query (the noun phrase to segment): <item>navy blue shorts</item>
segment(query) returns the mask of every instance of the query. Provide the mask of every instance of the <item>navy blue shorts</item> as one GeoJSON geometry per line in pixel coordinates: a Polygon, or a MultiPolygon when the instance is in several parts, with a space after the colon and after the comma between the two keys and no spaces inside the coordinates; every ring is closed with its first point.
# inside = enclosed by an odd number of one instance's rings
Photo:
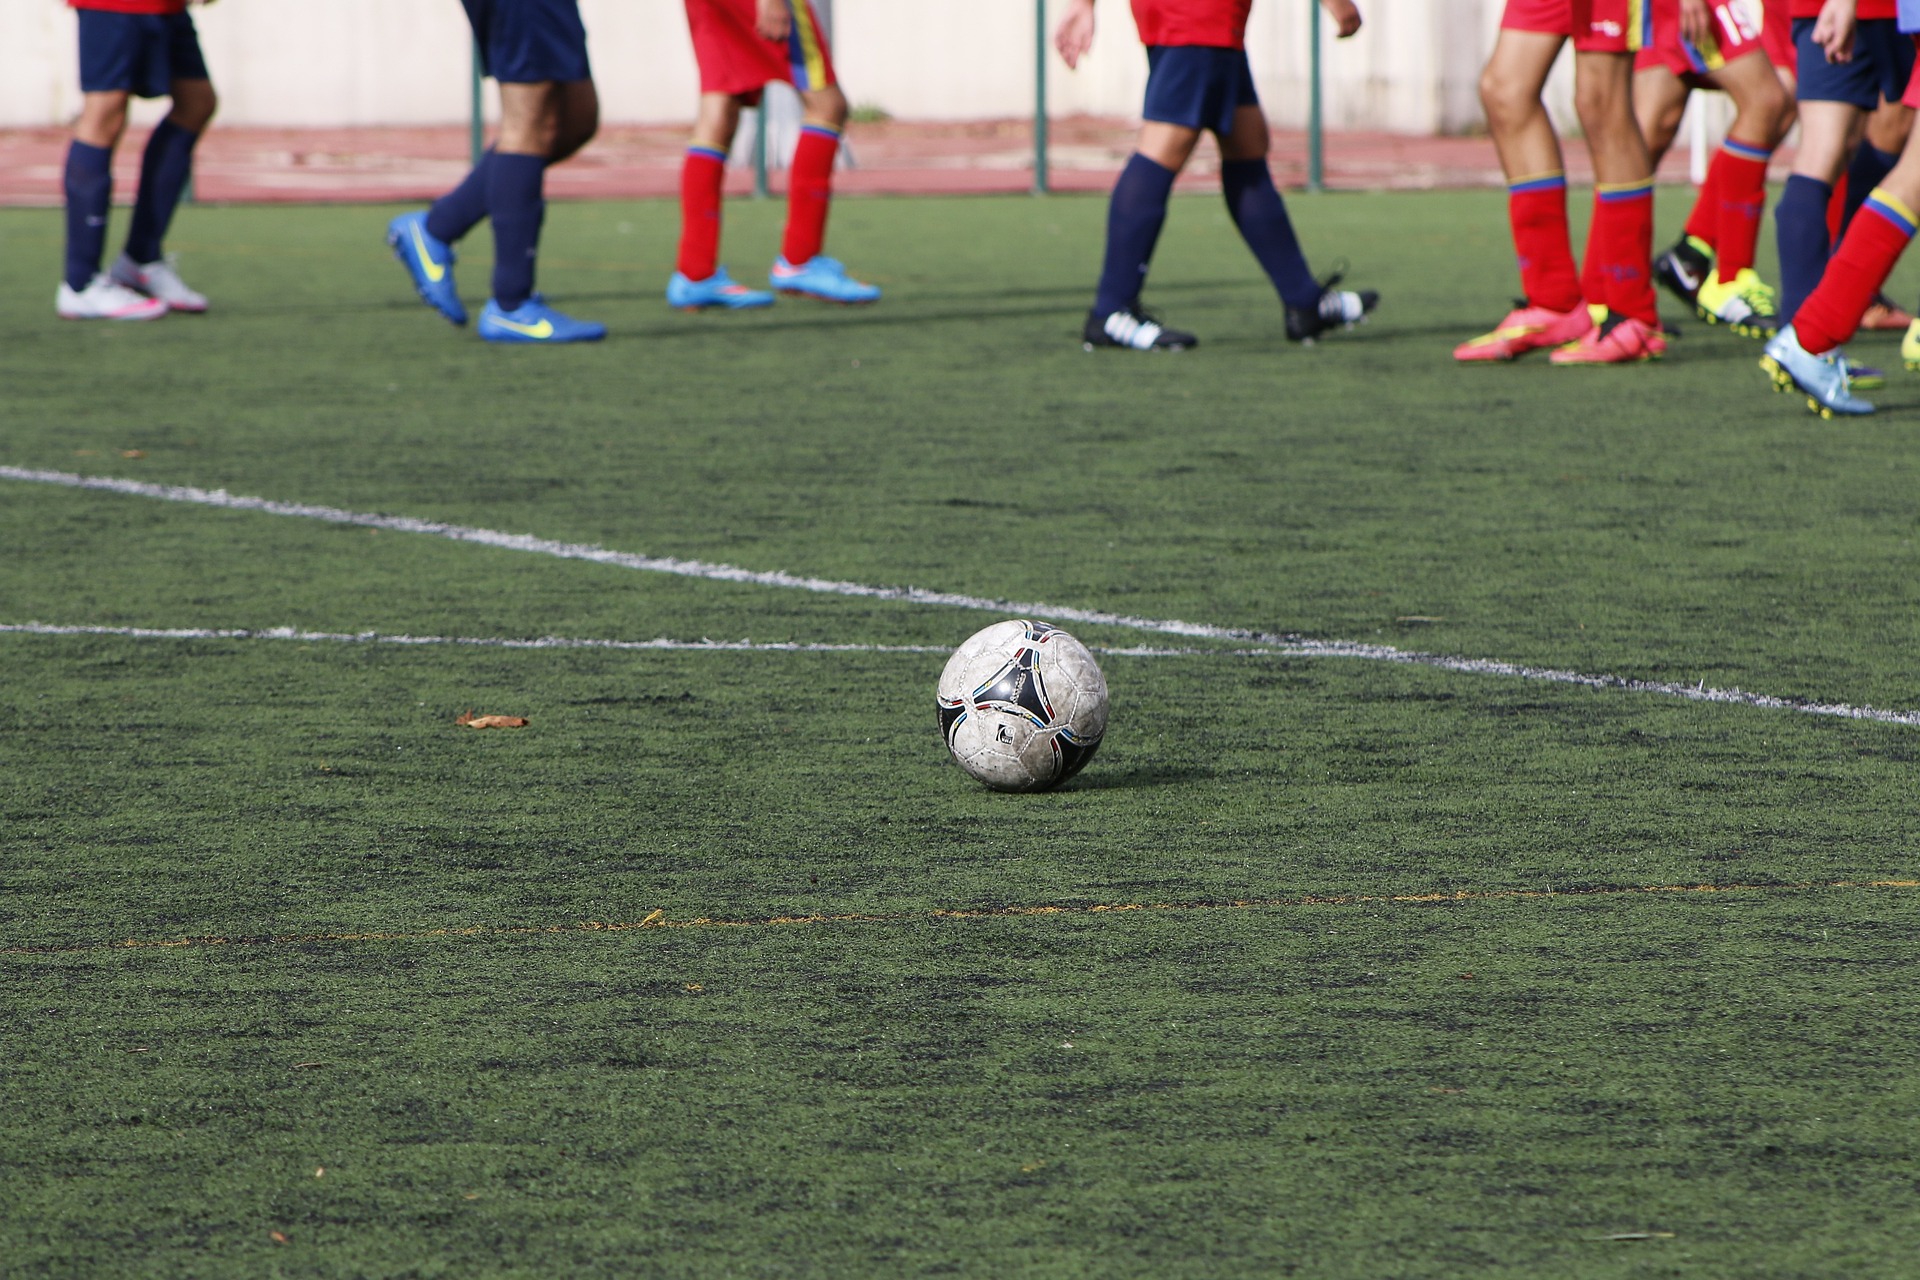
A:
{"type": "Polygon", "coordinates": [[[169,15],[142,15],[90,9],[78,9],[80,79],[83,92],[125,91],[142,98],[170,97],[174,80],[210,78],[191,18],[186,12],[169,15]]]}
{"type": "Polygon", "coordinates": [[[576,0],[462,0],[480,48],[484,73],[503,83],[575,82],[591,79],[585,31],[576,0]]]}
{"type": "Polygon", "coordinates": [[[1143,111],[1143,119],[1212,131],[1223,138],[1232,132],[1234,113],[1242,106],[1259,106],[1251,72],[1245,50],[1197,46],[1149,46],[1147,51],[1150,68],[1143,111]]]}
{"type": "Polygon", "coordinates": [[[1857,22],[1853,59],[1847,63],[1828,63],[1822,50],[1811,39],[1816,19],[1796,17],[1792,24],[1797,66],[1797,96],[1800,100],[1845,102],[1867,112],[1877,108],[1882,98],[1897,103],[1905,93],[1915,62],[1913,37],[1899,32],[1896,19],[1868,19],[1857,22]]]}

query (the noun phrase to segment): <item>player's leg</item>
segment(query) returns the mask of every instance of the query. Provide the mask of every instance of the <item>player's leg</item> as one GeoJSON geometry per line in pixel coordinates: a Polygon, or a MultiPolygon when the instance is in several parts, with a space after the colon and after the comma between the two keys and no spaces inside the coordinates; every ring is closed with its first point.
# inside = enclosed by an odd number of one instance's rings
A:
{"type": "MultiPolygon", "coordinates": [[[[1701,285],[1711,273],[1717,235],[1715,170],[1710,166],[1680,237],[1671,248],[1654,257],[1653,268],[1655,281],[1691,308],[1701,285]]],[[[1667,64],[1658,49],[1640,53],[1632,82],[1635,116],[1648,146],[1650,161],[1655,168],[1672,145],[1692,91],[1688,80],[1667,64]]]]}
{"type": "Polygon", "coordinates": [[[1509,188],[1508,212],[1524,296],[1496,328],[1455,348],[1454,358],[1465,361],[1503,361],[1536,349],[1557,346],[1578,338],[1593,326],[1582,299],[1570,245],[1564,167],[1559,142],[1540,96],[1566,37],[1564,30],[1530,30],[1514,24],[1530,20],[1517,5],[1510,3],[1494,48],[1479,81],[1480,97],[1509,188]]]}
{"type": "Polygon", "coordinates": [[[130,290],[101,272],[112,194],[111,159],[126,126],[129,99],[134,92],[153,87],[146,78],[151,24],[139,16],[83,9],[78,12],[82,106],[69,147],[63,176],[66,230],[63,277],[56,296],[56,314],[65,319],[151,320],[166,314],[165,303],[130,290]]]}
{"type": "Polygon", "coordinates": [[[1714,271],[1699,290],[1694,303],[1700,315],[1711,322],[1723,323],[1748,336],[1767,337],[1777,329],[1775,292],[1754,272],[1753,263],[1764,206],[1767,167],[1773,150],[1783,135],[1782,120],[1789,106],[1776,74],[1762,52],[1755,48],[1708,74],[1708,83],[1730,94],[1737,113],[1712,162],[1688,233],[1696,233],[1703,218],[1714,226],[1711,242],[1718,253],[1714,271]]]}
{"type": "MultiPolygon", "coordinates": [[[[1857,150],[1844,184],[1846,205],[1840,229],[1835,235],[1836,244],[1866,196],[1891,170],[1902,153],[1913,124],[1914,110],[1899,100],[1884,101],[1869,117],[1862,144],[1857,150]]],[[[1860,323],[1860,329],[1872,331],[1905,331],[1913,322],[1914,316],[1882,293],[1876,296],[1860,323]]]]}
{"type": "Polygon", "coordinates": [[[1166,328],[1142,307],[1140,296],[1166,214],[1174,180],[1197,144],[1209,106],[1219,107],[1224,102],[1214,81],[1218,61],[1213,55],[1229,51],[1182,47],[1149,47],[1149,73],[1142,124],[1135,147],[1110,196],[1103,264],[1094,302],[1083,328],[1083,344],[1089,351],[1097,347],[1179,350],[1198,344],[1194,334],[1166,328]]]}
{"type": "Polygon", "coordinates": [[[830,208],[833,171],[850,108],[843,92],[838,86],[825,36],[816,13],[806,0],[788,0],[791,22],[786,44],[787,62],[781,76],[793,85],[803,104],[803,122],[789,172],[788,209],[781,251],[770,272],[771,285],[778,291],[847,305],[877,302],[882,292],[877,286],[851,278],[838,260],[822,253],[830,208]]]}
{"type": "Polygon", "coordinates": [[[1223,195],[1236,226],[1283,301],[1288,339],[1310,345],[1321,333],[1358,324],[1378,305],[1378,292],[1340,290],[1338,273],[1324,281],[1315,278],[1303,254],[1282,197],[1274,183],[1269,166],[1270,132],[1258,102],[1235,109],[1230,132],[1219,138],[1223,195]]]}
{"type": "Polygon", "coordinates": [[[1656,167],[1670,148],[1683,118],[1691,92],[1687,82],[1665,65],[1644,60],[1636,64],[1633,82],[1633,101],[1635,116],[1647,144],[1651,161],[1656,167]]]}
{"type": "Polygon", "coordinates": [[[721,230],[725,165],[747,95],[722,92],[703,92],[699,97],[692,136],[682,164],[680,190],[682,225],[675,271],[665,291],[669,305],[691,312],[708,308],[746,309],[770,306],[774,299],[770,292],[751,289],[732,280],[718,259],[721,230]]]}
{"type": "Polygon", "coordinates": [[[1632,52],[1597,41],[1575,41],[1575,104],[1592,157],[1596,179],[1593,213],[1581,286],[1587,301],[1606,308],[1600,324],[1574,345],[1553,353],[1553,363],[1565,365],[1622,364],[1657,358],[1665,351],[1652,280],[1652,180],[1649,156],[1632,111],[1632,52]]]}
{"type": "MultiPolygon", "coordinates": [[[[193,68],[182,55],[175,54],[174,71],[186,66],[201,74],[180,76],[172,80],[170,113],[155,128],[144,151],[139,186],[125,249],[112,269],[114,280],[167,303],[170,310],[199,314],[207,309],[207,298],[186,285],[163,251],[163,239],[190,179],[193,150],[217,110],[218,98],[202,63],[193,68]]],[[[184,27],[193,62],[198,63],[198,41],[193,36],[190,17],[183,13],[176,18],[184,27]]]]}

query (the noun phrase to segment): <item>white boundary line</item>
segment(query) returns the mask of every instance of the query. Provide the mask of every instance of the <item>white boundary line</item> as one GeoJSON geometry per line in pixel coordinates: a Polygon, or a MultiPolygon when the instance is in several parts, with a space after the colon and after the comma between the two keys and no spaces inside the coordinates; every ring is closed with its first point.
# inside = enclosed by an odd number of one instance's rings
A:
{"type": "MultiPolygon", "coordinates": [[[[1497,661],[1423,653],[1381,645],[1315,640],[1288,635],[1030,602],[1006,601],[910,587],[886,587],[674,558],[650,557],[601,547],[409,517],[355,512],[327,506],[283,502],[214,490],[0,465],[0,478],[182,503],[424,535],[504,549],[648,572],[833,595],[889,600],[1107,626],[1201,639],[1249,642],[1264,651],[1307,657],[1348,658],[1594,688],[1648,693],[1697,701],[1920,727],[1920,712],[1786,698],[1744,691],[1576,672],[1497,661]]],[[[473,641],[498,647],[671,647],[681,642],[560,641],[473,641]]],[[[247,637],[281,638],[277,632],[244,632],[247,637]]],[[[465,643],[448,637],[414,642],[465,643]]],[[[702,643],[688,648],[726,648],[702,643]]]]}

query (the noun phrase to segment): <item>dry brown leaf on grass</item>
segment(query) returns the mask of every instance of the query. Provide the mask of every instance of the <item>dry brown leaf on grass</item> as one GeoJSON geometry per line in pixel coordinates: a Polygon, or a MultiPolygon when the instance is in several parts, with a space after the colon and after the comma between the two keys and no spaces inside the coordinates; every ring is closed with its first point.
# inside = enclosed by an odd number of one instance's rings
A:
{"type": "Polygon", "coordinates": [[[278,1230],[270,1232],[270,1239],[276,1243],[284,1245],[290,1243],[289,1237],[278,1230]]]}
{"type": "Polygon", "coordinates": [[[531,722],[525,717],[502,715],[476,715],[470,710],[466,710],[456,720],[456,724],[475,729],[504,728],[518,728],[525,727],[531,722]]]}

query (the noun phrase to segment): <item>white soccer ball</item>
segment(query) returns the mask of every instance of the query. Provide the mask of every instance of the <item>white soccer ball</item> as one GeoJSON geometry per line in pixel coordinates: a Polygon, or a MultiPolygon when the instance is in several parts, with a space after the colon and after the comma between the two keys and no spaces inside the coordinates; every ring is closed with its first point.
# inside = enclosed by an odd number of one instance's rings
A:
{"type": "Polygon", "coordinates": [[[936,689],[942,734],[954,759],[965,771],[994,790],[1031,791],[1049,788],[1072,776],[1092,758],[1103,736],[1108,716],[1108,691],[1104,677],[1091,652],[1073,636],[1042,621],[1009,620],[987,627],[966,640],[947,662],[936,689]]]}

